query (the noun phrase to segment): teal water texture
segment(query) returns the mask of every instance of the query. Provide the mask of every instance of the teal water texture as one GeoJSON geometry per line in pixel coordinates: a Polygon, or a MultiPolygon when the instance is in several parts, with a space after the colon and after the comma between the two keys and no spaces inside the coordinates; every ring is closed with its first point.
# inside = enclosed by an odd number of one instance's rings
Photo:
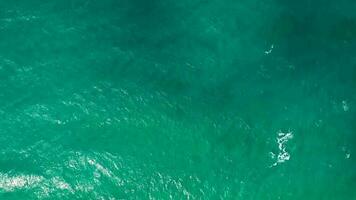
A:
{"type": "Polygon", "coordinates": [[[0,0],[0,199],[9,200],[46,199],[194,199],[283,200],[356,200],[356,1],[348,0],[331,1],[311,0],[287,1],[275,0],[53,0],[0,0]]]}

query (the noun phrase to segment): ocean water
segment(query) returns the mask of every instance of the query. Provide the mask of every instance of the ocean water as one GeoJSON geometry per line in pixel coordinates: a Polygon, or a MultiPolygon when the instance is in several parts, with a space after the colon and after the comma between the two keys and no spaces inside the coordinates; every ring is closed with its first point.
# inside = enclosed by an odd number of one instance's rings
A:
{"type": "Polygon", "coordinates": [[[79,0],[53,0],[49,1],[31,0],[0,0],[0,200],[93,199],[226,199],[249,200],[351,200],[356,199],[356,2],[351,0],[328,1],[314,0],[287,1],[277,0],[79,0]]]}

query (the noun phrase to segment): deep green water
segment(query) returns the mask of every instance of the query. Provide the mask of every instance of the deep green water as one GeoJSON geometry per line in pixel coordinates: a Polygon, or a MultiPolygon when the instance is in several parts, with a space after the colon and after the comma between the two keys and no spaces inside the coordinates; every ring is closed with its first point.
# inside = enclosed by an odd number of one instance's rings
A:
{"type": "Polygon", "coordinates": [[[305,0],[293,1],[271,0],[25,0],[0,0],[0,200],[65,199],[227,199],[250,200],[356,200],[356,0],[305,0]]]}

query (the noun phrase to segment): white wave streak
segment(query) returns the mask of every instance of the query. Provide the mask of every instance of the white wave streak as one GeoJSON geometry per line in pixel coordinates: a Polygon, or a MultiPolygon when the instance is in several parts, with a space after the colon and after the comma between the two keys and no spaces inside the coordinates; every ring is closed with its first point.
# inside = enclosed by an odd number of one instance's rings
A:
{"type": "Polygon", "coordinates": [[[48,179],[42,176],[34,175],[28,175],[24,174],[16,175],[12,175],[4,173],[0,173],[0,190],[7,192],[14,192],[18,190],[22,190],[35,189],[39,191],[34,193],[39,197],[47,196],[52,192],[56,190],[65,190],[72,193],[74,192],[70,185],[63,180],[62,178],[58,177],[53,177],[48,179]]]}
{"type": "Polygon", "coordinates": [[[13,191],[17,189],[26,189],[35,187],[39,184],[38,183],[42,182],[44,178],[41,176],[31,175],[27,175],[9,176],[8,174],[4,174],[0,173],[0,189],[7,191],[13,191]]]}

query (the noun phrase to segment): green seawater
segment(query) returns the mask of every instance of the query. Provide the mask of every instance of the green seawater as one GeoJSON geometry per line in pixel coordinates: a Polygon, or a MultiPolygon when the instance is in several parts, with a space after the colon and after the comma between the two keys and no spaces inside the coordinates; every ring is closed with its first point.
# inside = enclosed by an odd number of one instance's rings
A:
{"type": "Polygon", "coordinates": [[[356,200],[356,0],[302,0],[296,1],[268,0],[0,0],[0,200],[77,200],[159,199],[306,200],[356,200]]]}

